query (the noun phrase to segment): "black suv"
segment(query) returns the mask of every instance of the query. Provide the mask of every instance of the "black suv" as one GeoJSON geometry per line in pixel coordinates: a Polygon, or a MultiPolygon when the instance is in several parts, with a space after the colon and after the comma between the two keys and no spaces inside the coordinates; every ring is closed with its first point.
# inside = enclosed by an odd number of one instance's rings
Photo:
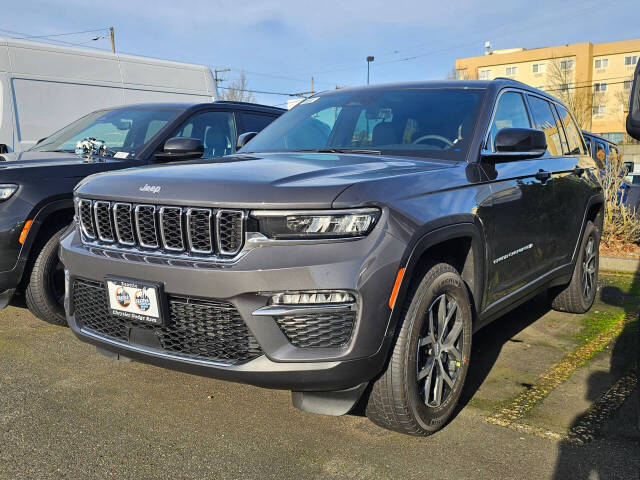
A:
{"type": "Polygon", "coordinates": [[[72,221],[73,215],[72,191],[77,182],[90,174],[162,162],[200,158],[215,158],[235,152],[238,134],[259,131],[285,111],[279,108],[234,102],[216,102],[204,104],[160,104],[134,105],[96,111],[80,119],[40,142],[28,152],[0,155],[0,309],[23,295],[29,308],[36,316],[55,324],[66,324],[63,306],[64,290],[63,269],[57,258],[59,236],[72,221]]]}
{"type": "Polygon", "coordinates": [[[75,190],[76,228],[61,240],[61,257],[66,268],[68,321],[76,336],[105,352],[189,372],[267,387],[293,390],[293,405],[308,411],[329,414],[346,414],[361,400],[370,419],[386,428],[422,436],[440,429],[455,410],[469,366],[473,332],[548,288],[557,310],[580,313],[589,310],[596,294],[603,195],[594,161],[586,154],[583,138],[568,110],[552,96],[510,80],[397,84],[345,89],[314,95],[274,122],[238,153],[218,163],[179,165],[98,175],[82,182],[75,190]]]}

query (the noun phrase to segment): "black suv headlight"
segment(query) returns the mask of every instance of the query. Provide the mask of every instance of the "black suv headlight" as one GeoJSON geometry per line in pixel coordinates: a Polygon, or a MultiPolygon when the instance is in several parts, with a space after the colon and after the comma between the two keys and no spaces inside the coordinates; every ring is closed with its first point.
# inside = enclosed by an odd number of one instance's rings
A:
{"type": "Polygon", "coordinates": [[[307,239],[326,239],[349,238],[365,236],[372,230],[380,216],[380,210],[376,208],[358,208],[360,209],[314,211],[310,210],[290,211],[267,210],[251,212],[251,216],[258,220],[260,233],[272,239],[292,240],[307,239]]]}
{"type": "Polygon", "coordinates": [[[8,199],[17,191],[18,187],[18,185],[12,184],[0,184],[0,202],[4,201],[8,199]]]}

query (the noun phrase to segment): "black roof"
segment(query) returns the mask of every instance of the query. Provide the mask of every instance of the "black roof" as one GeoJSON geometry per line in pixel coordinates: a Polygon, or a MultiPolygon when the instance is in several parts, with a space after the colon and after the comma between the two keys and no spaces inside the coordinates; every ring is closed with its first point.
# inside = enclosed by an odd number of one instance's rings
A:
{"type": "Polygon", "coordinates": [[[498,77],[492,80],[442,80],[428,81],[406,82],[399,82],[353,87],[346,87],[342,89],[334,90],[328,90],[320,93],[325,94],[354,91],[360,91],[365,89],[378,90],[406,88],[465,88],[488,89],[496,91],[506,87],[511,87],[518,88],[530,91],[554,100],[555,101],[561,103],[557,98],[541,90],[521,82],[505,77],[498,77]]]}
{"type": "Polygon", "coordinates": [[[141,103],[137,104],[118,105],[104,109],[105,110],[110,110],[132,108],[154,109],[158,108],[183,110],[214,105],[219,105],[227,107],[232,107],[236,106],[245,109],[254,109],[262,111],[272,111],[276,113],[281,113],[286,111],[286,109],[261,104],[245,102],[225,101],[216,101],[214,102],[191,103],[187,102],[182,103],[178,102],[141,103]]]}

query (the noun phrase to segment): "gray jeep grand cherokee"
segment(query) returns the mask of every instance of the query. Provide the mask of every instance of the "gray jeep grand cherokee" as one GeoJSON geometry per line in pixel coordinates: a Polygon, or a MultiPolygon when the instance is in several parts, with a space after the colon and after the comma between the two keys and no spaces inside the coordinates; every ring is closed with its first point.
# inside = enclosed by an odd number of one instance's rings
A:
{"type": "Polygon", "coordinates": [[[346,414],[360,401],[370,419],[382,426],[408,434],[427,435],[441,428],[453,413],[468,372],[473,332],[548,288],[555,309],[583,313],[591,307],[596,292],[603,197],[598,176],[576,124],[564,106],[550,96],[511,80],[399,84],[337,90],[313,96],[271,124],[240,152],[215,163],[196,162],[157,168],[142,168],[92,176],[75,188],[76,226],[61,241],[61,257],[66,268],[68,322],[76,335],[104,352],[198,374],[291,391],[295,407],[326,414],[346,414]]]}

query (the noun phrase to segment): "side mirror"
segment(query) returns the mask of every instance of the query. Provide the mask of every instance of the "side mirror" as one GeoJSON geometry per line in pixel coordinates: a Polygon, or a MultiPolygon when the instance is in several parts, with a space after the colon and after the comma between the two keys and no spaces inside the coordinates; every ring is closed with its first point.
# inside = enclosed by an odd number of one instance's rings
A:
{"type": "Polygon", "coordinates": [[[204,150],[204,146],[201,140],[197,138],[183,137],[174,137],[166,141],[163,148],[163,152],[156,153],[155,157],[164,161],[195,159],[202,157],[204,150]]]}
{"type": "Polygon", "coordinates": [[[521,128],[503,128],[497,134],[494,143],[495,152],[483,152],[483,157],[495,163],[506,162],[516,160],[539,157],[545,154],[547,148],[546,135],[540,130],[521,128]]]}
{"type": "Polygon", "coordinates": [[[9,153],[9,150],[7,145],[5,144],[0,144],[0,154],[4,154],[9,153]]]}
{"type": "Polygon", "coordinates": [[[626,121],[626,129],[628,134],[633,138],[640,141],[640,62],[637,63],[632,83],[632,86],[629,104],[629,110],[626,121]]]}
{"type": "Polygon", "coordinates": [[[240,135],[239,136],[237,142],[236,150],[240,150],[243,147],[252,139],[259,133],[257,132],[247,132],[240,135]]]}

